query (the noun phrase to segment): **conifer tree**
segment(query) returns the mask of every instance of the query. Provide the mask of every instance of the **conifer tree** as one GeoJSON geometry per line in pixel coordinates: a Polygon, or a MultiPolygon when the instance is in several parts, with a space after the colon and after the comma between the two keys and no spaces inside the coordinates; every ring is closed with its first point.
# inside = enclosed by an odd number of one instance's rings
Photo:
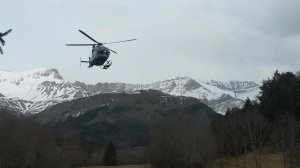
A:
{"type": "Polygon", "coordinates": [[[243,110],[249,110],[254,108],[254,104],[249,98],[248,96],[243,107],[243,110]]]}
{"type": "Polygon", "coordinates": [[[103,164],[107,166],[109,166],[116,165],[117,163],[117,152],[114,145],[112,141],[110,141],[106,147],[104,153],[103,160],[103,164]]]}

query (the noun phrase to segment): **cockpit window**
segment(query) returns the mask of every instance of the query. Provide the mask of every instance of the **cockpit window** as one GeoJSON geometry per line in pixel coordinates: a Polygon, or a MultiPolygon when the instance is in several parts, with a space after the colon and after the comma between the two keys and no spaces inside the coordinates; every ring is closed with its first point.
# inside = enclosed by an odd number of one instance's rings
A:
{"type": "Polygon", "coordinates": [[[109,50],[101,50],[97,52],[99,53],[97,54],[105,55],[109,55],[110,54],[109,50]]]}

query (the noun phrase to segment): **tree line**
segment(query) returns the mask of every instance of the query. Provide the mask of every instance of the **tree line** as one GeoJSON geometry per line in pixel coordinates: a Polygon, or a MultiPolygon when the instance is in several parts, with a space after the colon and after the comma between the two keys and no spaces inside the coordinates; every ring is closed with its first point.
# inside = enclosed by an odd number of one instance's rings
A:
{"type": "Polygon", "coordinates": [[[81,152],[77,143],[74,132],[70,131],[70,129],[63,134],[59,135],[48,129],[43,127],[36,122],[34,120],[23,115],[5,108],[0,108],[0,168],[16,168],[20,167],[25,168],[35,168],[33,167],[50,168],[56,167],[60,168],[67,167],[72,167],[79,164],[82,160],[81,156],[81,152]]]}
{"type": "Polygon", "coordinates": [[[295,74],[290,72],[280,73],[276,71],[271,79],[264,80],[262,84],[260,94],[255,101],[251,101],[248,97],[242,109],[228,109],[225,115],[216,117],[210,121],[196,118],[192,116],[187,117],[179,116],[173,119],[168,120],[158,126],[152,137],[150,148],[151,163],[157,168],[194,168],[209,167],[218,160],[218,167],[223,168],[225,158],[231,157],[235,157],[235,167],[247,167],[246,161],[241,161],[239,156],[250,153],[253,153],[256,168],[263,168],[262,154],[264,149],[269,149],[273,152],[280,152],[282,155],[282,167],[287,168],[293,168],[299,166],[300,160],[300,124],[300,72],[295,74]]]}
{"type": "MultiPolygon", "coordinates": [[[[52,129],[41,125],[32,118],[6,108],[1,107],[0,110],[0,168],[62,168],[77,167],[91,165],[113,165],[117,164],[117,150],[114,146],[113,142],[109,142],[106,147],[101,148],[103,149],[96,148],[92,150],[81,143],[78,131],[70,127],[66,127],[58,129],[52,129]]],[[[122,154],[122,150],[120,150],[120,163],[125,162],[123,158],[126,158],[122,154]]],[[[128,150],[126,151],[129,153],[132,151],[128,150]]],[[[133,163],[137,160],[131,160],[133,163]]],[[[131,157],[136,155],[130,154],[131,157]]]]}

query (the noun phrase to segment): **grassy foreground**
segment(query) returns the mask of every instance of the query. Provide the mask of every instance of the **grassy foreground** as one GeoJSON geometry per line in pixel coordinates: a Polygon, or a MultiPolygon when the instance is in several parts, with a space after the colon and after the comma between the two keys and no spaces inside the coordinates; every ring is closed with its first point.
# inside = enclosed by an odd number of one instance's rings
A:
{"type": "MultiPolygon", "coordinates": [[[[265,168],[281,168],[283,167],[282,162],[282,155],[278,153],[264,153],[266,154],[262,154],[262,160],[261,162],[262,166],[260,167],[265,168]]],[[[239,167],[244,168],[244,167],[249,168],[256,168],[255,157],[253,153],[250,153],[250,154],[239,156],[238,161],[238,163],[239,167]]],[[[236,168],[236,158],[226,158],[223,162],[224,168],[236,168]]],[[[215,168],[219,168],[220,166],[220,160],[217,160],[212,167],[215,168]]]]}
{"type": "MultiPolygon", "coordinates": [[[[262,154],[262,168],[282,168],[282,155],[278,153],[266,153],[262,154]]],[[[254,155],[255,154],[251,153],[250,154],[239,156],[238,163],[240,168],[256,168],[255,160],[254,155]]],[[[84,167],[80,167],[83,168],[152,168],[150,164],[145,164],[143,165],[130,165],[110,166],[102,166],[84,167]]],[[[236,159],[234,158],[225,158],[223,162],[223,168],[236,168],[236,159]]],[[[220,160],[218,160],[213,163],[212,168],[220,168],[220,160]]]]}
{"type": "Polygon", "coordinates": [[[150,164],[145,164],[143,165],[126,165],[112,166],[100,166],[86,167],[80,167],[83,168],[152,168],[150,164]]]}

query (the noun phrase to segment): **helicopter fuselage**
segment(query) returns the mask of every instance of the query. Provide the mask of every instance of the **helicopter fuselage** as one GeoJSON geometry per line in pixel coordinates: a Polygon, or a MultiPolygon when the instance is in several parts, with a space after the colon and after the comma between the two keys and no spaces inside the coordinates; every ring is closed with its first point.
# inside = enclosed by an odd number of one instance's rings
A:
{"type": "Polygon", "coordinates": [[[110,55],[110,52],[108,48],[107,48],[103,45],[96,45],[94,46],[93,47],[91,57],[89,59],[89,67],[96,66],[101,66],[106,62],[110,55]]]}
{"type": "Polygon", "coordinates": [[[98,66],[103,69],[108,69],[112,64],[112,62],[106,60],[108,59],[110,55],[110,51],[116,54],[117,54],[117,52],[104,46],[104,44],[120,43],[122,42],[133,41],[137,39],[133,39],[118,41],[107,43],[101,43],[97,41],[87,34],[81,30],[77,30],[81,33],[88,38],[94,42],[94,44],[65,44],[68,46],[93,46],[91,56],[88,61],[81,61],[81,59],[80,58],[80,63],[89,63],[89,67],[98,66]]]}

